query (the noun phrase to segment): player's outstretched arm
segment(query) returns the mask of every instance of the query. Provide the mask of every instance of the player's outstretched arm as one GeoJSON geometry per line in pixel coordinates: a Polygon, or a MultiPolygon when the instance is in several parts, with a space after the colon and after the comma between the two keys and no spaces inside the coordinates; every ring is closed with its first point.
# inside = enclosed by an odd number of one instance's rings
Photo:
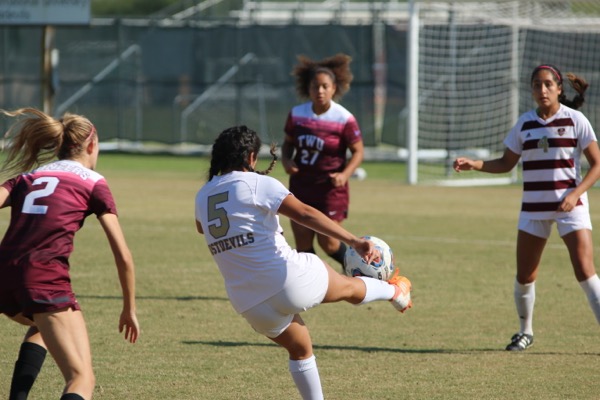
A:
{"type": "Polygon", "coordinates": [[[135,292],[135,270],[132,255],[126,243],[120,224],[116,215],[109,213],[105,213],[99,219],[106,235],[113,253],[123,295],[123,308],[120,316],[119,325],[119,331],[124,333],[126,339],[133,343],[135,343],[140,334],[140,330],[136,315],[135,292]]]}
{"type": "Polygon", "coordinates": [[[486,161],[478,160],[474,160],[464,157],[456,158],[453,164],[453,167],[456,172],[473,170],[490,173],[505,173],[511,171],[516,166],[521,156],[506,148],[503,154],[500,158],[486,161]]]}
{"type": "Polygon", "coordinates": [[[300,224],[305,226],[313,230],[341,241],[354,248],[367,262],[371,262],[377,255],[373,243],[367,240],[358,237],[344,229],[342,226],[334,222],[324,214],[316,209],[298,200],[294,195],[290,194],[283,201],[279,208],[278,212],[300,224]]]}

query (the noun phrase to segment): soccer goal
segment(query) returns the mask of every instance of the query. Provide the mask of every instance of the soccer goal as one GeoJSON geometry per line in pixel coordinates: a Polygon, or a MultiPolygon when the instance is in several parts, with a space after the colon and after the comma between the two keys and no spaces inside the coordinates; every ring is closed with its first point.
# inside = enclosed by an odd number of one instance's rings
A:
{"type": "MultiPolygon", "coordinates": [[[[535,106],[530,93],[528,76],[534,67],[542,63],[556,64],[562,71],[580,74],[589,81],[597,80],[600,52],[600,7],[589,2],[566,1],[506,1],[484,2],[463,1],[445,2],[421,2],[413,0],[410,5],[409,60],[409,93],[407,118],[409,183],[434,183],[442,185],[485,185],[514,183],[518,180],[518,168],[508,174],[494,175],[471,172],[457,174],[452,169],[452,162],[458,155],[487,160],[501,155],[504,149],[503,140],[521,113],[535,106]]],[[[582,110],[594,124],[596,120],[597,98],[586,98],[586,106],[582,110]]]]}

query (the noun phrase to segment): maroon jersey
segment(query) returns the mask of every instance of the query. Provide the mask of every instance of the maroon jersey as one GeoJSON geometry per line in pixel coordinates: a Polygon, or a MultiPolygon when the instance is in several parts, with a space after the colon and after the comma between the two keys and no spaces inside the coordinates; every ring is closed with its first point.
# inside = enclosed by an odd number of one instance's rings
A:
{"type": "Polygon", "coordinates": [[[329,174],[343,171],[346,166],[348,146],[362,140],[362,135],[356,119],[350,112],[340,105],[332,101],[328,111],[320,115],[316,115],[312,110],[312,101],[294,107],[289,113],[284,130],[293,140],[295,151],[294,161],[299,169],[298,173],[290,176],[290,191],[302,201],[329,215],[332,219],[339,220],[344,219],[347,214],[349,199],[348,185],[341,187],[335,188],[331,182],[329,174]]]}
{"type": "Polygon", "coordinates": [[[63,160],[45,165],[30,173],[21,175],[2,184],[10,193],[11,217],[10,224],[0,246],[0,277],[4,282],[0,283],[0,291],[6,288],[11,279],[13,284],[26,288],[52,288],[70,283],[68,258],[73,250],[74,235],[82,226],[86,217],[91,214],[101,215],[108,212],[116,214],[116,208],[113,197],[104,178],[99,174],[75,161],[63,160]]]}
{"type": "Polygon", "coordinates": [[[312,101],[293,107],[289,114],[285,126],[285,133],[292,138],[296,152],[294,160],[300,171],[292,177],[310,183],[321,183],[329,180],[329,173],[340,172],[345,168],[348,146],[362,140],[361,132],[354,116],[342,106],[332,101],[328,111],[320,115],[316,115],[312,110],[312,101]]]}

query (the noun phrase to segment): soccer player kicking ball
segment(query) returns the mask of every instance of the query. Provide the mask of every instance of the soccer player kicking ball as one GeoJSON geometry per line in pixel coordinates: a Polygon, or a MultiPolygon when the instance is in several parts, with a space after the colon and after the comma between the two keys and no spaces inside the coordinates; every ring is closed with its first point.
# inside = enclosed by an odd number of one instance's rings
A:
{"type": "Polygon", "coordinates": [[[390,301],[397,310],[403,312],[411,307],[411,283],[407,278],[399,276],[388,282],[366,277],[350,277],[339,274],[315,254],[297,252],[288,245],[279,222],[278,213],[314,230],[347,243],[369,262],[378,257],[373,243],[350,233],[316,209],[301,202],[279,181],[266,175],[272,170],[276,160],[274,145],[271,149],[273,159],[267,171],[255,172],[261,141],[256,132],[244,126],[236,126],[223,131],[213,143],[208,181],[197,193],[195,207],[196,223],[199,233],[204,234],[208,247],[224,278],[227,293],[235,310],[244,317],[254,329],[288,350],[290,373],[303,399],[323,399],[322,389],[309,331],[299,314],[321,303],[345,301],[357,305],[379,300],[390,301]]]}

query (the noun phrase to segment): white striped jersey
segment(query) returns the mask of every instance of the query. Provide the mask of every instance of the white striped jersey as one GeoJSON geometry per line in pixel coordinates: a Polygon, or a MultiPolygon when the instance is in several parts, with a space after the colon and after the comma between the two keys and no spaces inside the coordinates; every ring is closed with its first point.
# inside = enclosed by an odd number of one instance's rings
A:
{"type": "MultiPolygon", "coordinates": [[[[581,166],[581,152],[597,139],[589,120],[580,112],[561,104],[557,113],[547,120],[540,119],[535,110],[530,110],[521,116],[504,141],[508,149],[521,156],[523,175],[523,192],[521,216],[532,219],[554,219],[568,214],[556,211],[565,195],[582,181],[581,166]]],[[[586,192],[580,197],[577,207],[570,213],[590,212],[586,192]]]]}

